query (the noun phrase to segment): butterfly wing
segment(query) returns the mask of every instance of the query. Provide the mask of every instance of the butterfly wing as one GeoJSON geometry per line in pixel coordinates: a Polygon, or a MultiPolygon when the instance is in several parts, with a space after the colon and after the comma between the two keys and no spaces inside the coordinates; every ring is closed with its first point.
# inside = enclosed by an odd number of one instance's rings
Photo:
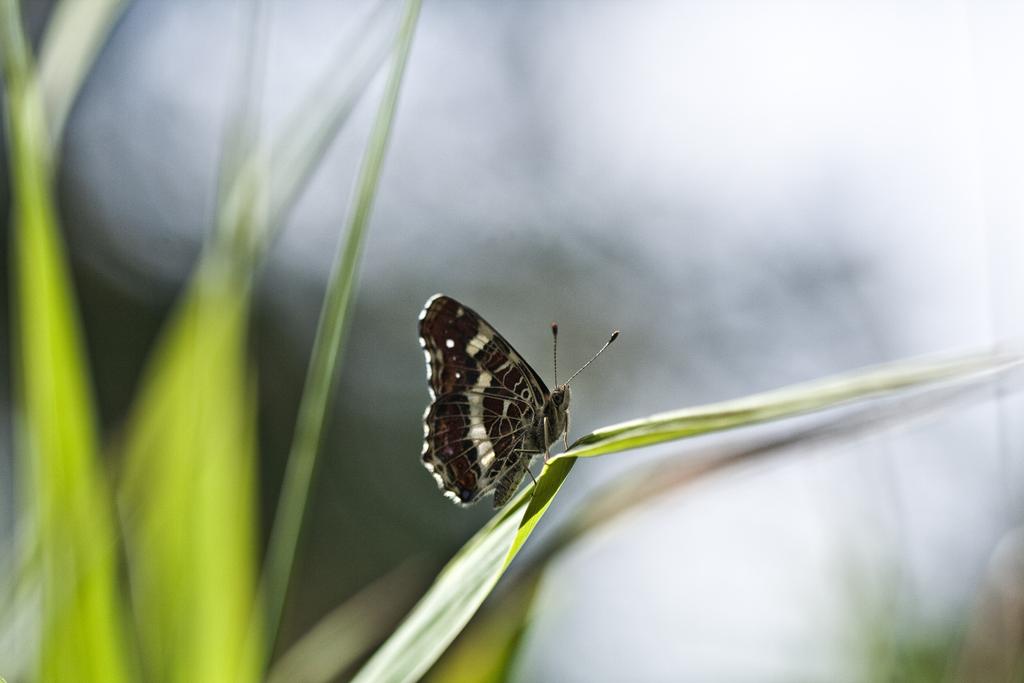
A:
{"type": "Polygon", "coordinates": [[[428,380],[433,400],[425,416],[423,461],[449,497],[459,503],[471,504],[492,490],[500,479],[510,471],[518,468],[524,455],[521,450],[526,433],[535,423],[549,394],[542,380],[502,336],[476,313],[450,297],[437,295],[428,301],[420,317],[420,339],[426,356],[428,380]]]}
{"type": "Polygon", "coordinates": [[[420,316],[420,339],[426,355],[428,370],[428,382],[434,395],[438,396],[455,391],[475,388],[480,370],[486,370],[491,376],[490,386],[503,389],[534,405],[542,405],[549,393],[543,381],[502,336],[472,309],[447,296],[439,294],[428,300],[420,316]]]}
{"type": "Polygon", "coordinates": [[[496,487],[508,472],[520,468],[519,462],[526,456],[520,451],[526,432],[532,421],[532,410],[524,403],[506,396],[493,396],[478,392],[454,392],[438,397],[430,406],[425,417],[425,443],[423,453],[423,463],[433,474],[448,497],[461,504],[473,504],[496,487]]]}

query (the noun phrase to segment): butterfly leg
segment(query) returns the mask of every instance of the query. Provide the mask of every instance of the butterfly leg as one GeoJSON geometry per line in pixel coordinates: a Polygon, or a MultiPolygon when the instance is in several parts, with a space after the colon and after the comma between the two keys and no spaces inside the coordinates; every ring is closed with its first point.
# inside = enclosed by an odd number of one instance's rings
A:
{"type": "Polygon", "coordinates": [[[545,465],[549,462],[549,445],[553,439],[549,439],[548,424],[548,420],[546,416],[543,419],[543,444],[545,449],[543,454],[545,465]]]}
{"type": "Polygon", "coordinates": [[[537,485],[537,481],[530,468],[530,464],[533,458],[540,453],[534,451],[524,450],[519,450],[515,452],[523,459],[521,460],[525,463],[526,473],[529,475],[535,486],[537,485]]]}
{"type": "Polygon", "coordinates": [[[568,439],[568,433],[570,429],[570,425],[571,413],[568,411],[566,411],[566,425],[565,430],[563,433],[563,438],[564,450],[567,451],[569,450],[568,439]]]}
{"type": "Polygon", "coordinates": [[[526,472],[530,477],[535,487],[537,486],[537,481],[529,467],[527,467],[526,472]]]}

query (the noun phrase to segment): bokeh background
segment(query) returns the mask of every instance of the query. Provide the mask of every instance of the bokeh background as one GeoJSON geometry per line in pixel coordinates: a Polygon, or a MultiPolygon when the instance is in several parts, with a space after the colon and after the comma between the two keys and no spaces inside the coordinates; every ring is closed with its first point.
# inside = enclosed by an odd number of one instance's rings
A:
{"type": "MultiPolygon", "coordinates": [[[[463,511],[444,500],[419,462],[426,391],[415,318],[427,297],[442,290],[480,311],[550,380],[550,320],[559,320],[563,373],[585,361],[614,327],[623,330],[618,343],[574,383],[573,434],[663,410],[724,399],[909,355],[981,347],[1024,334],[1019,257],[1024,247],[1024,9],[1017,3],[601,2],[475,3],[437,0],[423,7],[362,266],[357,304],[282,633],[285,646],[361,587],[410,562],[421,587],[490,515],[487,505],[463,511]]],[[[742,476],[725,476],[655,501],[573,546],[547,572],[511,676],[522,681],[713,680],[723,681],[866,680],[884,658],[952,648],[979,599],[979,588],[1021,544],[1024,403],[993,388],[991,399],[891,430],[801,449],[742,476]]],[[[116,436],[134,394],[143,363],[208,234],[239,46],[240,3],[136,0],[121,19],[71,113],[57,179],[105,433],[116,436]]],[[[259,278],[254,334],[259,386],[263,532],[269,529],[325,281],[381,82],[377,82],[313,179],[259,278]]],[[[366,4],[272,1],[263,113],[271,130],[322,70],[366,4]]],[[[734,435],[581,462],[543,526],[553,529],[588,492],[648,460],[683,457],[734,435]]],[[[4,519],[10,520],[10,424],[1,443],[4,519]]],[[[49,5],[29,2],[30,20],[41,27],[49,5]]]]}

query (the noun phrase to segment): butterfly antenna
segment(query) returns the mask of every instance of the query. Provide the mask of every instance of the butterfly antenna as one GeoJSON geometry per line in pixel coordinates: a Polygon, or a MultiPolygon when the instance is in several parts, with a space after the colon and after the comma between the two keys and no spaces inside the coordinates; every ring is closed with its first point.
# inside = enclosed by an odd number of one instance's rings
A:
{"type": "Polygon", "coordinates": [[[612,334],[610,338],[602,348],[586,363],[570,377],[565,384],[567,387],[571,381],[587,367],[606,349],[619,337],[619,330],[615,330],[612,334]]]}
{"type": "Polygon", "coordinates": [[[554,371],[554,385],[557,386],[557,350],[558,328],[557,322],[552,322],[551,326],[554,342],[553,349],[554,371]]]}

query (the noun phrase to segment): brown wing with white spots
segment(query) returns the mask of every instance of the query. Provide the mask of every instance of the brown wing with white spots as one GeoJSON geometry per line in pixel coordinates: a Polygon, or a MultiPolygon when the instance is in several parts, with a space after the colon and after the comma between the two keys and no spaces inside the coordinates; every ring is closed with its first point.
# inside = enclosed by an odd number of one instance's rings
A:
{"type": "Polygon", "coordinates": [[[543,382],[506,340],[472,310],[449,297],[437,295],[428,302],[421,315],[420,338],[427,361],[428,380],[434,400],[425,414],[423,461],[450,498],[462,504],[473,503],[492,490],[504,474],[520,467],[522,458],[530,458],[520,450],[526,433],[541,413],[548,394],[543,382]]]}
{"type": "Polygon", "coordinates": [[[542,405],[549,393],[543,381],[502,336],[475,312],[452,298],[439,294],[429,299],[421,314],[419,329],[421,343],[427,360],[428,381],[434,396],[440,396],[454,391],[475,389],[481,370],[489,372],[489,386],[500,387],[534,405],[542,405]]]}
{"type": "Polygon", "coordinates": [[[530,457],[521,451],[526,431],[531,423],[534,411],[527,404],[509,396],[498,396],[477,392],[455,392],[438,397],[430,406],[425,417],[425,442],[422,461],[451,499],[463,504],[474,503],[491,491],[506,472],[518,468],[521,460],[530,457]]]}

